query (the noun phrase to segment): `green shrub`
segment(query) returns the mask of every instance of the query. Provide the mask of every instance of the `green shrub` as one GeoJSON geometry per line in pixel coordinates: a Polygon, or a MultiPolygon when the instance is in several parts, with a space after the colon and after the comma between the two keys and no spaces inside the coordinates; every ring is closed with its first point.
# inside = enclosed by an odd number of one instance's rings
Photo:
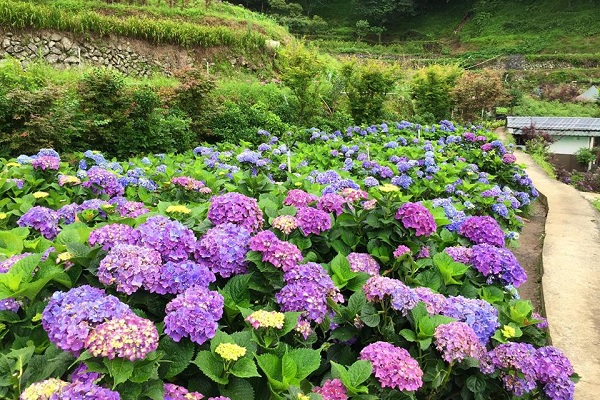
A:
{"type": "Polygon", "coordinates": [[[591,149],[587,148],[581,148],[575,153],[577,161],[582,164],[587,165],[591,162],[595,161],[597,157],[596,153],[591,149]]]}
{"type": "Polygon", "coordinates": [[[450,117],[453,102],[450,93],[456,81],[461,74],[461,69],[457,66],[451,66],[433,65],[421,69],[414,75],[411,81],[411,95],[415,102],[417,114],[429,117],[429,114],[433,115],[433,123],[450,117]]]}

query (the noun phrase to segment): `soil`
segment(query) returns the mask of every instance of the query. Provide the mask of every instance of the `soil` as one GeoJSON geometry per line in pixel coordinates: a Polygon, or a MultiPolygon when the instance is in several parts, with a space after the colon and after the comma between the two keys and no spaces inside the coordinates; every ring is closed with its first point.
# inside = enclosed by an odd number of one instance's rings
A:
{"type": "Polygon", "coordinates": [[[528,279],[519,289],[520,298],[531,301],[535,311],[540,312],[543,316],[542,285],[542,276],[543,272],[542,259],[543,244],[545,233],[545,226],[547,211],[547,207],[539,200],[533,202],[527,215],[524,219],[525,225],[521,233],[518,242],[520,246],[516,249],[511,249],[521,265],[526,271],[528,279]]]}

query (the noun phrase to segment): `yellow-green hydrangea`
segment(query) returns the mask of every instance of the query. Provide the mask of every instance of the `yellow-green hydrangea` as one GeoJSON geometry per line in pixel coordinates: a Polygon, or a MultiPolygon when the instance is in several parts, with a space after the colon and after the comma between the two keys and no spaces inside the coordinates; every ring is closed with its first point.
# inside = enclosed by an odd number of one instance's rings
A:
{"type": "Polygon", "coordinates": [[[190,209],[183,205],[171,205],[167,207],[166,212],[169,213],[175,213],[188,214],[192,211],[190,209]]]}
{"type": "Polygon", "coordinates": [[[51,396],[55,393],[60,392],[58,391],[69,384],[64,381],[55,378],[51,378],[46,380],[39,382],[34,383],[27,388],[22,392],[20,396],[20,400],[49,400],[51,396]]]}
{"type": "Polygon", "coordinates": [[[262,327],[268,328],[273,327],[278,329],[282,329],[284,324],[285,314],[280,312],[272,311],[259,310],[250,314],[246,319],[255,329],[262,327]]]}
{"type": "Polygon", "coordinates": [[[242,357],[246,354],[247,349],[236,344],[230,343],[221,343],[216,347],[215,352],[220,355],[224,359],[230,361],[235,361],[242,357]]]}

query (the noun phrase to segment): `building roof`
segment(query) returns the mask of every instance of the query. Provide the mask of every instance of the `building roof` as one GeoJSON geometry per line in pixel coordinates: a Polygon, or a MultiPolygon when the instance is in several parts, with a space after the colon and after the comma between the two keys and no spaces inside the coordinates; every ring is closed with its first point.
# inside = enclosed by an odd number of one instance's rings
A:
{"type": "Polygon", "coordinates": [[[600,100],[598,87],[594,86],[591,86],[590,88],[583,93],[576,97],[575,98],[576,101],[597,102],[596,101],[600,100]]]}
{"type": "Polygon", "coordinates": [[[534,125],[536,129],[548,132],[553,135],[564,136],[600,136],[600,118],[582,117],[541,117],[529,116],[523,117],[507,116],[507,128],[511,128],[514,130],[513,134],[522,134],[521,129],[534,125]]]}

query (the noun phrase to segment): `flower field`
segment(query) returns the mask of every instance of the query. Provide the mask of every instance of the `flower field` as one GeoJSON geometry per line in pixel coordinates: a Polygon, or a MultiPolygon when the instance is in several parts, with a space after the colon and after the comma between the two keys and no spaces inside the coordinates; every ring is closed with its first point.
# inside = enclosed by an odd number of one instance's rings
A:
{"type": "Polygon", "coordinates": [[[328,399],[573,399],[575,372],[562,351],[547,345],[545,321],[527,301],[519,299],[518,288],[528,277],[511,251],[523,222],[519,216],[538,195],[526,173],[516,164],[514,155],[488,131],[442,121],[439,125],[423,127],[406,122],[360,127],[329,133],[314,129],[306,134],[276,137],[262,130],[262,144],[204,145],[184,154],[159,154],[122,161],[108,160],[98,152],[62,156],[50,149],[0,162],[0,397],[10,399],[328,399]]]}

